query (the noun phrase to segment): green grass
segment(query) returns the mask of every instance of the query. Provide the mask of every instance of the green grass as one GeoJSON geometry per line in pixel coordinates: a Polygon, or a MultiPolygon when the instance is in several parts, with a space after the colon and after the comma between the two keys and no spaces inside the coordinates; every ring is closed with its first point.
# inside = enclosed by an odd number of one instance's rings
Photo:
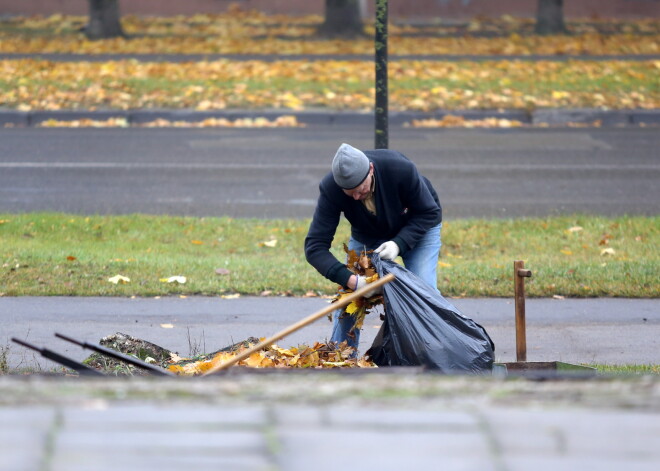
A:
{"type": "MultiPolygon", "coordinates": [[[[303,245],[309,220],[269,220],[131,215],[127,216],[85,216],[51,213],[26,214],[0,214],[0,294],[7,296],[44,295],[107,296],[214,295],[236,293],[255,295],[267,291],[299,295],[312,291],[318,294],[334,294],[336,286],[321,276],[304,260],[303,245]],[[164,283],[159,280],[176,275],[188,277],[186,284],[164,283]],[[111,284],[108,279],[118,274],[131,278],[128,284],[111,284]],[[277,240],[275,247],[267,247],[264,242],[277,240]],[[229,274],[216,274],[219,268],[229,270],[229,274]]],[[[657,277],[660,266],[660,217],[631,217],[609,218],[586,216],[569,216],[537,219],[496,220],[457,220],[443,222],[443,246],[439,269],[439,289],[447,296],[512,296],[512,262],[523,259],[534,275],[525,282],[527,295],[531,297],[563,296],[580,297],[612,296],[656,298],[660,293],[657,277]]],[[[342,243],[350,236],[346,222],[340,225],[333,249],[335,255],[343,259],[342,243]]]]}
{"type": "Polygon", "coordinates": [[[660,375],[660,365],[656,364],[654,365],[586,365],[588,366],[592,366],[596,368],[599,374],[616,375],[660,375]]]}

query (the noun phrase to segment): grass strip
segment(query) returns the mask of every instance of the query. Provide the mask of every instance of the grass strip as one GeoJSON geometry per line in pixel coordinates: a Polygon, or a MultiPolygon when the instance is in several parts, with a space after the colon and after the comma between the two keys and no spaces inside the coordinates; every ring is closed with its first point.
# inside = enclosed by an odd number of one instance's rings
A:
{"type": "MultiPolygon", "coordinates": [[[[57,62],[35,59],[0,60],[0,103],[7,107],[22,110],[175,108],[203,110],[280,108],[285,110],[318,109],[371,110],[373,106],[373,64],[368,61],[326,61],[318,62],[278,61],[274,62],[225,60],[191,63],[146,63],[129,60],[101,62],[57,62]]],[[[613,109],[660,108],[660,61],[602,61],[535,62],[509,61],[461,62],[402,61],[390,64],[390,110],[415,111],[470,109],[603,108],[613,109]]]]}
{"type": "MultiPolygon", "coordinates": [[[[335,294],[336,286],[321,276],[304,260],[303,245],[309,220],[272,220],[131,215],[119,216],[85,216],[55,213],[29,213],[25,214],[0,214],[0,294],[7,296],[44,295],[112,296],[217,295],[258,294],[324,295],[335,294]],[[129,278],[130,282],[113,284],[107,280],[117,275],[129,278]],[[186,283],[161,281],[176,276],[186,277],[186,283]]],[[[522,259],[535,275],[525,283],[529,297],[565,296],[570,297],[593,297],[608,296],[654,298],[660,295],[657,277],[660,266],[660,217],[621,217],[615,218],[575,215],[571,216],[509,220],[453,220],[443,222],[443,246],[439,269],[439,288],[444,295],[455,297],[512,297],[512,260],[522,259]]],[[[349,237],[348,223],[342,222],[335,238],[333,253],[343,260],[343,244],[349,237]]]]}

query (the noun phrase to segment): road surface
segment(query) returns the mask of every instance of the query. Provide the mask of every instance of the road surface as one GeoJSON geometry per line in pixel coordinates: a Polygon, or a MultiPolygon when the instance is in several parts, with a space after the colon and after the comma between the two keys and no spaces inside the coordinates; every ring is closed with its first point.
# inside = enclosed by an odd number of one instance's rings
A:
{"type": "MultiPolygon", "coordinates": [[[[373,130],[368,125],[311,126],[303,129],[34,129],[0,129],[0,212],[59,211],[83,214],[106,214],[133,213],[274,218],[309,218],[313,213],[321,177],[328,172],[336,148],[344,141],[361,148],[373,147],[373,130]]],[[[660,208],[660,133],[654,128],[467,129],[417,129],[392,127],[389,147],[406,153],[433,183],[440,196],[445,220],[469,217],[516,217],[579,213],[610,215],[632,214],[655,215],[660,208]]]]}

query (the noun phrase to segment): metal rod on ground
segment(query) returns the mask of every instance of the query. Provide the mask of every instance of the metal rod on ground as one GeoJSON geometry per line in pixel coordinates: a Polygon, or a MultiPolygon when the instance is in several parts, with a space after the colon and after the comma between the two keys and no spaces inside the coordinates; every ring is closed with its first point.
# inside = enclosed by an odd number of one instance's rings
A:
{"type": "Polygon", "coordinates": [[[144,369],[155,375],[173,377],[178,376],[173,373],[160,367],[148,363],[136,358],[102,346],[79,341],[59,333],[55,333],[55,336],[62,339],[77,345],[85,349],[88,349],[124,362],[144,369]]]}
{"type": "Polygon", "coordinates": [[[525,300],[525,294],[524,277],[532,277],[532,272],[524,268],[524,261],[514,261],[514,285],[515,307],[516,342],[516,358],[518,362],[524,362],[527,360],[526,355],[527,351],[526,342],[525,300]]]}
{"type": "Polygon", "coordinates": [[[384,277],[370,283],[351,294],[334,303],[330,304],[324,308],[296,323],[288,327],[269,338],[242,352],[236,356],[212,368],[201,376],[209,375],[223,370],[232,366],[247,358],[255,352],[259,351],[269,346],[273,343],[306,326],[335,310],[343,307],[349,304],[356,299],[362,297],[365,293],[370,291],[392,281],[395,278],[393,274],[389,274],[384,277]]]}
{"type": "Polygon", "coordinates": [[[78,372],[82,376],[91,376],[96,377],[105,375],[95,369],[66,357],[48,349],[42,349],[16,338],[11,338],[12,341],[26,347],[39,352],[43,357],[59,363],[64,366],[78,372]]]}

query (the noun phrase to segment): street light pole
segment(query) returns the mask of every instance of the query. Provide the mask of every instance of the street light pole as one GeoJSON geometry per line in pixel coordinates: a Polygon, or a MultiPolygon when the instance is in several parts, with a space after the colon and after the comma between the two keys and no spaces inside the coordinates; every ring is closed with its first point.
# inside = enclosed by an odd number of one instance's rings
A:
{"type": "Polygon", "coordinates": [[[388,149],[388,77],[387,58],[388,54],[387,49],[388,36],[387,32],[388,14],[388,0],[376,0],[375,39],[375,149],[388,149]]]}

